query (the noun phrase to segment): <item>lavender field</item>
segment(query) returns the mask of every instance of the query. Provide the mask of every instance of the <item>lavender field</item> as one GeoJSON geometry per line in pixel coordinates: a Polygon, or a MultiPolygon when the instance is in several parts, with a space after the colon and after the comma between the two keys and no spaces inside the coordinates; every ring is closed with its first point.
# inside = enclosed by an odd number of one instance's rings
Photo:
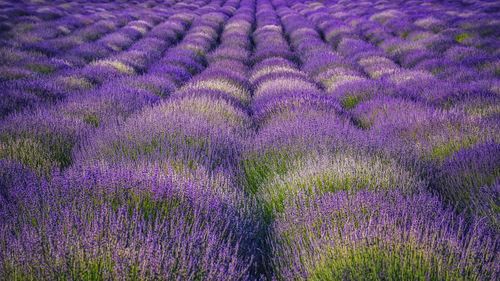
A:
{"type": "Polygon", "coordinates": [[[0,280],[439,280],[500,280],[500,2],[492,0],[444,1],[363,0],[319,1],[273,0],[19,1],[0,0],[0,280]]]}

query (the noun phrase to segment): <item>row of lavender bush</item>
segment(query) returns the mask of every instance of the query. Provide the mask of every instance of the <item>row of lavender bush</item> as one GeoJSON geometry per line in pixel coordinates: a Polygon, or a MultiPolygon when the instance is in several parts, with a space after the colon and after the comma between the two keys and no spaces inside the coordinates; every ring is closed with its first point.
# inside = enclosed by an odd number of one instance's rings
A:
{"type": "Polygon", "coordinates": [[[420,1],[171,0],[94,2],[80,1],[1,1],[0,12],[0,279],[13,280],[492,280],[500,279],[500,109],[498,7],[485,0],[451,3],[420,1]]]}

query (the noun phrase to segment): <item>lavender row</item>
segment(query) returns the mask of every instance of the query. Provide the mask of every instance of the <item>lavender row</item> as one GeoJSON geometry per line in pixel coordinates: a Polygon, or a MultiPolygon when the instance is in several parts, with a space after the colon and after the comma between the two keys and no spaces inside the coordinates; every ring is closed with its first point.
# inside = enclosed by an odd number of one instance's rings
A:
{"type": "MultiPolygon", "coordinates": [[[[272,248],[271,260],[278,279],[287,280],[305,279],[318,280],[340,280],[346,278],[362,278],[394,274],[394,279],[405,275],[415,277],[445,279],[454,276],[469,276],[473,278],[493,278],[499,272],[496,267],[498,239],[484,224],[479,223],[480,230],[476,229],[463,236],[460,229],[471,227],[460,215],[456,215],[426,190],[427,184],[398,161],[391,160],[394,155],[382,156],[378,151],[378,147],[390,140],[391,135],[382,137],[361,132],[337,114],[339,105],[329,107],[329,116],[324,112],[313,114],[314,110],[307,106],[293,110],[289,108],[275,121],[272,116],[261,126],[244,163],[249,188],[258,194],[263,202],[271,223],[269,242],[272,248]],[[407,204],[419,208],[426,203],[434,206],[420,209],[436,213],[436,217],[420,216],[417,210],[384,216],[376,211],[367,217],[374,228],[360,228],[361,222],[349,226],[340,221],[340,228],[333,220],[340,220],[336,211],[333,217],[318,218],[309,208],[323,202],[339,208],[337,203],[330,203],[334,198],[344,198],[348,199],[346,211],[353,207],[351,200],[358,200],[364,219],[367,215],[366,210],[379,210],[368,203],[392,206],[396,211],[403,200],[417,200],[425,203],[407,204]],[[465,245],[461,249],[477,247],[485,256],[477,256],[475,252],[460,252],[460,256],[446,252],[429,252],[421,249],[442,243],[441,235],[447,236],[446,243],[465,245]],[[425,230],[428,235],[416,242],[416,251],[423,254],[413,256],[408,253],[414,248],[404,244],[392,234],[413,236],[413,228],[425,230]],[[378,227],[385,229],[385,225],[398,225],[399,219],[412,222],[399,228],[397,232],[384,232],[386,236],[381,236],[378,227]],[[452,222],[448,228],[441,228],[440,221],[448,217],[452,222]],[[441,260],[451,261],[452,266],[439,266],[441,260]],[[321,230],[317,230],[315,225],[310,226],[312,221],[316,221],[321,230]],[[389,194],[397,198],[393,201],[386,199],[389,194]],[[466,264],[472,261],[479,261],[473,267],[466,264]],[[376,198],[365,199],[367,193],[376,198]],[[458,258],[453,261],[449,260],[450,255],[458,258]],[[415,212],[415,217],[404,217],[415,212]],[[392,223],[387,218],[396,219],[392,223]],[[301,228],[303,218],[305,228],[301,228]],[[469,261],[461,264],[457,261],[469,261]]],[[[299,59],[306,58],[307,50],[318,51],[324,46],[318,41],[314,45],[315,35],[294,38],[295,31],[307,33],[302,22],[286,18],[291,17],[277,0],[274,4],[284,19],[283,23],[299,59]]],[[[346,221],[357,221],[354,211],[346,212],[346,221]]],[[[315,212],[329,211],[331,207],[320,205],[315,212]]],[[[255,91],[256,103],[259,90],[258,84],[255,91]]]]}
{"type": "MultiPolygon", "coordinates": [[[[93,81],[95,69],[106,62],[98,61],[94,62],[95,66],[90,65],[86,67],[79,69],[69,62],[62,64],[55,59],[51,59],[46,62],[33,60],[28,56],[26,60],[27,64],[33,63],[36,67],[50,75],[39,75],[24,77],[18,77],[18,79],[1,82],[6,89],[2,110],[2,116],[26,106],[35,105],[40,102],[53,102],[69,96],[74,92],[86,91],[99,81],[93,81]]],[[[99,41],[88,45],[78,51],[78,60],[85,62],[85,58],[89,62],[98,58],[122,51],[122,49],[127,48],[135,41],[142,37],[142,34],[134,28],[143,27],[145,32],[152,26],[144,21],[135,21],[99,41]],[[120,48],[114,51],[108,47],[103,48],[103,46],[108,46],[110,42],[106,43],[107,38],[111,38],[114,36],[120,39],[116,42],[122,40],[120,48]]],[[[137,44],[132,47],[130,51],[123,54],[121,60],[127,62],[131,60],[149,59],[141,52],[143,48],[140,43],[148,43],[141,39],[137,44]]],[[[114,65],[130,72],[131,67],[116,61],[114,65]]],[[[12,68],[7,68],[5,73],[8,74],[12,68]]],[[[100,79],[110,79],[105,76],[100,79]]],[[[120,73],[117,69],[114,73],[120,73]]]]}
{"type": "MultiPolygon", "coordinates": [[[[15,159],[27,165],[44,174],[50,174],[51,169],[68,167],[72,162],[72,149],[98,127],[102,127],[109,123],[120,122],[144,106],[158,101],[160,97],[174,90],[175,84],[170,80],[169,84],[159,82],[163,79],[152,75],[142,75],[130,80],[131,75],[120,71],[114,66],[107,66],[93,67],[86,72],[86,76],[95,77],[91,82],[98,83],[103,83],[108,80],[102,87],[73,94],[67,100],[50,107],[29,108],[24,111],[11,115],[2,121],[2,158],[15,159]]],[[[144,57],[142,61],[146,65],[162,55],[162,51],[181,36],[193,19],[193,15],[185,14],[178,14],[153,30],[151,36],[137,42],[130,52],[130,58],[139,55],[144,57]]],[[[89,80],[74,75],[70,76],[75,82],[84,83],[89,80]]]]}
{"type": "Polygon", "coordinates": [[[4,3],[1,13],[2,31],[8,31],[3,34],[4,38],[17,38],[22,39],[26,35],[33,35],[33,38],[47,40],[66,35],[71,32],[94,22],[99,18],[104,19],[104,15],[112,17],[112,13],[103,12],[106,10],[110,12],[117,12],[124,8],[116,3],[95,3],[92,5],[80,5],[76,3],[49,7],[23,1],[16,3],[4,3]]]}
{"type": "MultiPolygon", "coordinates": [[[[345,14],[341,14],[341,18],[352,24],[361,34],[380,46],[393,58],[404,66],[431,72],[435,76],[442,79],[453,80],[461,83],[480,80],[485,87],[493,91],[498,91],[498,77],[495,78],[495,67],[498,56],[476,48],[462,47],[452,36],[429,33],[423,33],[420,27],[399,19],[404,13],[398,10],[389,10],[375,13],[368,18],[354,16],[350,17],[345,14]],[[392,35],[391,31],[401,35],[404,39],[392,35]],[[379,25],[384,23],[386,26],[379,25]]],[[[331,12],[338,12],[343,8],[331,7],[331,12]]],[[[494,50],[495,46],[490,48],[494,50]]]]}
{"type": "MultiPolygon", "coordinates": [[[[377,79],[383,75],[389,84],[396,84],[391,88],[397,87],[399,91],[398,95],[402,95],[411,99],[424,101],[434,106],[448,107],[465,99],[469,98],[473,98],[477,100],[494,100],[497,98],[491,93],[489,88],[492,84],[489,82],[485,84],[477,83],[473,84],[461,83],[456,90],[457,84],[435,78],[426,70],[408,70],[401,68],[394,62],[390,58],[383,50],[361,40],[355,29],[339,20],[332,17],[325,11],[324,7],[319,9],[317,13],[306,7],[302,6],[301,9],[302,13],[306,13],[322,30],[326,38],[342,55],[347,56],[357,64],[372,78],[377,79]]],[[[362,26],[362,19],[354,18],[350,21],[357,26],[362,26]]],[[[354,73],[348,73],[349,76],[359,76],[354,73]]]]}
{"type": "MultiPolygon", "coordinates": [[[[181,132],[187,130],[181,121],[183,118],[180,113],[179,120],[175,117],[177,109],[174,101],[168,99],[163,102],[138,114],[124,123],[109,127],[103,133],[109,137],[98,135],[93,139],[88,141],[88,148],[84,148],[80,160],[90,162],[94,159],[106,159],[111,162],[119,163],[127,159],[136,162],[161,160],[171,150],[174,157],[177,153],[192,153],[196,156],[196,150],[182,149],[183,145],[199,145],[193,139],[193,143],[185,143],[181,132]],[[172,128],[172,137],[179,136],[179,149],[172,145],[174,140],[166,138],[170,147],[167,151],[162,150],[162,134],[166,137],[171,135],[164,131],[170,127],[172,128]],[[123,139],[129,139],[132,143],[126,144],[123,139]],[[137,130],[137,126],[142,126],[143,130],[137,130]],[[175,133],[176,129],[181,135],[175,133]],[[115,141],[118,146],[114,148],[115,141]],[[145,144],[151,142],[151,146],[145,144]],[[146,134],[149,130],[150,134],[146,134]]],[[[205,55],[215,43],[219,35],[222,24],[227,20],[227,14],[213,11],[196,19],[184,40],[173,49],[166,53],[164,58],[152,69],[153,73],[165,73],[165,69],[171,70],[177,68],[181,78],[180,82],[187,80],[181,77],[198,73],[205,68],[205,55]]],[[[179,155],[181,159],[190,160],[186,155],[179,155]]],[[[187,116],[194,117],[186,112],[187,116]]],[[[188,82],[184,87],[190,86],[188,82]]],[[[199,143],[201,150],[203,144],[199,143]]],[[[170,73],[175,74],[173,71],[169,71],[170,73]]]]}
{"type": "MultiPolygon", "coordinates": [[[[61,279],[222,280],[353,280],[376,279],[407,280],[495,280],[500,278],[499,200],[500,174],[499,104],[495,68],[495,12],[492,4],[476,0],[465,13],[458,2],[386,1],[194,0],[158,2],[154,1],[91,3],[84,8],[82,2],[40,4],[50,8],[38,10],[39,4],[0,4],[0,9],[18,7],[36,17],[10,16],[5,39],[11,45],[0,48],[27,60],[5,60],[14,76],[5,76],[6,85],[32,77],[35,82],[52,83],[39,89],[50,97],[56,85],[64,95],[45,104],[35,100],[30,106],[15,108],[0,121],[0,279],[19,280],[61,279]],[[43,66],[61,59],[66,61],[45,74],[25,71],[31,59],[43,66]],[[62,30],[56,27],[82,15],[91,18],[62,30]],[[82,34],[95,28],[100,30],[75,46],[82,34]],[[36,29],[16,34],[32,18],[36,29]],[[47,41],[23,42],[31,36],[47,41]],[[90,15],[108,6],[113,11],[90,15]],[[111,22],[109,28],[96,28],[111,22]]],[[[20,85],[19,89],[29,96],[32,87],[20,85]]]]}
{"type": "MultiPolygon", "coordinates": [[[[75,25],[84,23],[88,24],[95,21],[94,24],[87,25],[80,29],[75,30],[75,32],[68,35],[64,35],[52,40],[42,40],[42,38],[37,38],[42,31],[34,30],[33,33],[34,38],[29,38],[23,39],[27,42],[16,42],[12,40],[6,41],[7,45],[13,47],[15,52],[19,48],[22,50],[37,53],[46,56],[55,58],[48,61],[65,63],[69,66],[73,66],[73,61],[64,54],[70,49],[74,48],[73,54],[79,49],[84,48],[88,42],[93,42],[103,37],[110,32],[114,31],[130,22],[141,18],[154,25],[163,19],[158,12],[152,14],[143,8],[139,10],[125,9],[114,15],[110,13],[102,13],[95,17],[100,20],[96,21],[91,17],[88,19],[78,21],[75,25]],[[81,44],[85,45],[78,48],[76,47],[81,44]]],[[[137,32],[141,30],[141,26],[130,25],[123,35],[137,37],[137,32]]],[[[109,41],[114,36],[108,36],[108,38],[101,43],[105,46],[109,46],[110,49],[115,49],[119,47],[111,45],[116,42],[109,41]]],[[[43,73],[49,73],[50,68],[45,70],[39,67],[38,72],[43,73]]],[[[15,60],[11,62],[15,63],[15,60]]]]}
{"type": "MultiPolygon", "coordinates": [[[[453,158],[455,152],[478,148],[493,140],[498,141],[496,137],[498,129],[495,119],[489,116],[495,116],[494,111],[498,104],[497,98],[490,92],[473,92],[474,87],[465,88],[463,93],[437,81],[424,83],[420,78],[409,76],[404,83],[393,85],[389,84],[383,80],[372,83],[353,82],[338,89],[336,93],[341,99],[343,105],[349,109],[355,107],[352,111],[354,119],[361,127],[377,131],[379,135],[393,139],[393,143],[400,142],[398,146],[412,156],[405,161],[413,164],[416,157],[420,159],[416,161],[422,166],[423,174],[435,174],[427,171],[441,168],[441,159],[453,158]],[[420,104],[431,98],[437,101],[434,93],[446,96],[445,101],[454,103],[448,113],[420,104]],[[404,86],[410,84],[420,85],[409,88],[414,92],[429,95],[422,99],[414,98],[404,86]],[[453,101],[450,96],[446,97],[447,92],[457,96],[452,90],[462,95],[458,97],[458,101],[453,101]],[[434,92],[426,93],[429,89],[429,85],[433,85],[434,92]],[[477,131],[481,132],[478,137],[477,131]]],[[[432,183],[437,180],[434,176],[428,176],[434,189],[443,195],[450,204],[454,205],[458,204],[460,208],[477,209],[483,200],[476,197],[486,196],[481,190],[485,184],[490,192],[494,192],[495,188],[492,180],[487,180],[475,182],[476,186],[466,185],[458,191],[446,185],[440,186],[432,183]],[[476,202],[470,208],[471,200],[476,202]]],[[[332,24],[332,30],[329,36],[339,42],[340,48],[344,39],[356,36],[346,29],[337,28],[332,24]]],[[[309,12],[312,18],[322,19],[327,27],[327,14],[309,12]]],[[[494,179],[497,172],[493,169],[487,169],[482,172],[490,175],[494,179]]],[[[495,206],[493,202],[490,206],[489,216],[493,221],[497,221],[496,215],[491,215],[491,211],[495,206]]],[[[358,48],[361,54],[370,53],[358,48]]],[[[492,159],[492,164],[499,160],[492,159]]],[[[461,179],[465,182],[466,178],[461,179]]]]}
{"type": "MultiPolygon", "coordinates": [[[[177,138],[179,147],[169,153],[165,150],[157,150],[158,162],[154,157],[141,161],[138,153],[130,154],[121,161],[96,162],[92,165],[79,166],[89,157],[76,158],[82,161],[69,170],[59,179],[56,175],[45,190],[63,195],[59,196],[43,194],[43,198],[62,198],[41,204],[56,211],[63,220],[54,220],[49,224],[41,224],[38,228],[57,237],[67,235],[65,228],[84,221],[84,232],[72,232],[74,242],[54,244],[56,240],[48,239],[44,245],[57,251],[76,250],[67,256],[64,264],[75,265],[59,270],[47,265],[51,263],[47,257],[41,267],[29,266],[37,277],[43,271],[49,276],[91,279],[95,275],[113,279],[122,277],[124,273],[134,278],[149,279],[163,278],[185,280],[245,280],[252,257],[244,255],[246,250],[239,250],[239,242],[253,230],[247,228],[251,217],[241,215],[235,211],[233,202],[227,202],[226,196],[215,195],[208,187],[209,183],[198,178],[193,181],[185,176],[184,164],[189,168],[197,168],[181,161],[174,154],[188,153],[196,158],[196,148],[203,148],[204,131],[224,141],[219,134],[221,129],[226,130],[227,123],[223,119],[213,120],[203,129],[203,119],[207,117],[226,116],[198,102],[199,108],[188,98],[179,98],[167,100],[130,118],[120,125],[104,127],[101,136],[114,133],[118,136],[140,126],[142,134],[161,130],[171,148],[177,138]],[[101,251],[111,251],[116,254],[104,259],[101,251]],[[219,121],[223,123],[219,130],[211,126],[219,121]],[[86,255],[86,263],[80,263],[83,250],[86,255]],[[107,241],[106,247],[98,246],[99,241],[107,241]],[[176,128],[181,128],[185,135],[176,133],[176,128]],[[85,219],[90,216],[99,219],[90,221],[85,219]],[[85,252],[100,247],[99,252],[85,252]],[[136,244],[126,243],[130,237],[136,244]],[[69,214],[65,206],[72,206],[69,214]],[[123,249],[125,256],[115,249],[123,249]],[[95,210],[95,215],[91,214],[87,210],[95,210]],[[71,185],[72,189],[60,188],[71,185]],[[113,263],[125,267],[114,267],[113,263]],[[196,141],[196,135],[203,137],[196,141]],[[214,114],[205,111],[209,108],[214,114]],[[76,206],[72,202],[80,202],[76,206]]],[[[191,35],[186,35],[184,41],[176,47],[177,52],[184,51],[204,63],[205,55],[217,38],[220,28],[238,5],[239,1],[229,1],[220,9],[217,2],[212,2],[213,12],[207,13],[194,20],[191,35]]],[[[6,262],[8,272],[19,278],[27,276],[11,267],[12,263],[6,262]]],[[[24,255],[37,256],[33,253],[19,251],[19,256],[9,256],[11,262],[24,255]]],[[[29,231],[14,229],[23,242],[30,240],[23,234],[29,231]]],[[[211,149],[201,149],[200,156],[208,153],[217,158],[211,149]]],[[[19,217],[29,229],[27,222],[33,219],[27,215],[19,217]]],[[[95,145],[99,138],[88,140],[87,145],[95,145]]],[[[148,146],[142,145],[144,153],[148,154],[148,146]]],[[[197,72],[196,68],[188,68],[193,74],[197,72]]],[[[9,228],[3,234],[14,233],[9,228]]],[[[182,69],[184,64],[180,62],[176,65],[182,69]]],[[[158,67],[169,66],[159,62],[158,67]]],[[[124,144],[125,139],[121,139],[119,144],[124,144]]],[[[34,204],[20,204],[30,207],[34,204]]],[[[199,160],[199,170],[203,163],[199,160]]],[[[8,243],[10,248],[16,245],[8,243]]]]}
{"type": "MultiPolygon", "coordinates": [[[[262,202],[265,222],[269,224],[267,233],[268,243],[262,243],[267,250],[264,259],[268,264],[268,270],[275,273],[278,279],[285,279],[285,268],[273,261],[285,254],[278,249],[274,250],[276,243],[272,240],[279,234],[274,231],[276,220],[288,207],[288,200],[293,201],[299,191],[308,192],[307,186],[314,183],[318,185],[317,194],[345,189],[354,192],[358,189],[367,188],[379,189],[390,188],[392,181],[412,181],[411,175],[401,169],[399,174],[392,175],[389,171],[386,178],[378,180],[376,172],[388,167],[381,161],[368,155],[361,155],[357,152],[355,136],[362,133],[337,114],[340,108],[336,101],[322,96],[322,92],[306,74],[300,71],[294,61],[300,60],[300,55],[292,51],[283,34],[283,27],[270,2],[266,1],[258,1],[257,10],[261,11],[257,16],[257,27],[254,33],[255,51],[253,56],[261,56],[269,45],[274,47],[267,57],[259,61],[252,69],[251,81],[254,86],[253,116],[258,128],[257,136],[249,141],[248,148],[244,155],[242,166],[245,172],[245,186],[262,202]],[[360,156],[380,164],[373,169],[364,163],[360,156]],[[362,177],[367,173],[373,173],[372,176],[362,177]],[[362,179],[355,186],[356,178],[362,179]],[[352,162],[343,162],[346,157],[352,162]],[[358,174],[359,166],[363,167],[358,174]],[[353,162],[359,164],[353,167],[353,162]]],[[[297,256],[297,252],[290,255],[297,256]]]]}

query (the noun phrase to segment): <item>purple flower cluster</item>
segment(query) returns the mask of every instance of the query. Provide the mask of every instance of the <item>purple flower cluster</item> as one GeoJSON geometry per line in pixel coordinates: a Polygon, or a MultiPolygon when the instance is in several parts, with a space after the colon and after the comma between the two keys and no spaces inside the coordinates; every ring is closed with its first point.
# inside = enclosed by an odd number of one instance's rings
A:
{"type": "Polygon", "coordinates": [[[424,194],[420,194],[410,198],[402,196],[399,192],[380,193],[369,191],[364,191],[352,196],[345,192],[339,192],[326,195],[311,201],[306,199],[289,202],[287,211],[278,216],[273,226],[273,252],[282,253],[273,260],[283,280],[355,280],[368,278],[376,280],[383,279],[449,280],[462,279],[476,280],[498,278],[498,240],[493,237],[480,225],[473,225],[469,231],[465,233],[466,223],[449,209],[444,209],[438,198],[424,194]]]}
{"type": "Polygon", "coordinates": [[[0,280],[498,280],[500,276],[500,54],[498,6],[491,1],[379,1],[217,0],[57,1],[1,1],[0,11],[0,280]]]}
{"type": "Polygon", "coordinates": [[[70,170],[63,176],[55,176],[50,183],[34,179],[33,175],[19,167],[1,160],[2,174],[10,177],[2,178],[2,206],[0,210],[0,226],[2,268],[0,277],[7,280],[36,279],[93,279],[97,278],[116,279],[128,278],[150,280],[162,279],[189,280],[241,280],[247,278],[252,259],[248,257],[241,257],[242,240],[252,232],[252,218],[243,214],[229,201],[210,194],[204,187],[188,181],[179,181],[150,168],[138,169],[112,168],[97,166],[88,169],[70,170]]]}
{"type": "MultiPolygon", "coordinates": [[[[276,33],[284,33],[294,59],[277,55],[272,60],[274,67],[265,65],[266,60],[259,61],[252,69],[254,86],[254,117],[258,126],[257,136],[249,144],[248,152],[244,154],[245,185],[262,202],[264,223],[268,223],[266,248],[269,252],[266,258],[278,280],[304,280],[423,279],[440,280],[498,278],[498,173],[499,159],[495,156],[499,133],[493,77],[482,73],[484,80],[472,83],[463,79],[450,82],[447,77],[403,63],[413,45],[404,41],[426,36],[415,32],[401,21],[394,20],[390,25],[375,25],[377,16],[368,14],[373,5],[358,6],[350,0],[340,3],[288,3],[281,1],[262,1],[262,9],[268,9],[266,22],[274,22],[276,33]],[[472,106],[472,99],[482,103],[472,106]]],[[[477,53],[473,60],[462,63],[466,70],[482,64],[477,53]]],[[[380,17],[398,17],[403,14],[395,8],[385,13],[380,11],[380,17]]],[[[429,50],[413,61],[437,58],[429,50]]],[[[456,54],[461,61],[466,54],[456,54]]]]}

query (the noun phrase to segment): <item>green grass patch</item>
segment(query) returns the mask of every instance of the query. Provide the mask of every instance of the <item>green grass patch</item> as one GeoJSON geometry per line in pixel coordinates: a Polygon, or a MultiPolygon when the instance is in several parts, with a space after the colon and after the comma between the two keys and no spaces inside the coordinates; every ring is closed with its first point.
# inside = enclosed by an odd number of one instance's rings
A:
{"type": "Polygon", "coordinates": [[[458,42],[460,43],[470,37],[471,37],[471,35],[467,33],[464,33],[454,36],[454,39],[458,42]]]}

